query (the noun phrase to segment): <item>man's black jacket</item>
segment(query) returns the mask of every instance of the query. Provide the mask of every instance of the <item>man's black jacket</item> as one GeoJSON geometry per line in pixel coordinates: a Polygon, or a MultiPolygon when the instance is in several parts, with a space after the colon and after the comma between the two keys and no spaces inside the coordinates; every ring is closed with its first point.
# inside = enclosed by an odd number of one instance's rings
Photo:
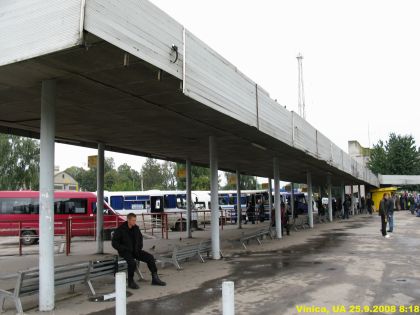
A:
{"type": "Polygon", "coordinates": [[[118,252],[120,256],[124,256],[124,253],[131,252],[135,258],[136,257],[139,256],[140,251],[143,247],[143,237],[141,232],[138,226],[136,225],[131,228],[134,236],[134,245],[132,239],[130,236],[130,230],[127,222],[125,222],[115,230],[112,240],[112,245],[118,252]]]}

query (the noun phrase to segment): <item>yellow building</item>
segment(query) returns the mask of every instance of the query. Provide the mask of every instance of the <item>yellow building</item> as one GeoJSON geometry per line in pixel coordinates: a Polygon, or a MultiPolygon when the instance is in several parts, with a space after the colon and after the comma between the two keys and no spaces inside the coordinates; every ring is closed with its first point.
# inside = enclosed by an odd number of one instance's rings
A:
{"type": "Polygon", "coordinates": [[[397,187],[387,187],[383,188],[371,189],[370,192],[372,199],[374,203],[374,211],[378,211],[380,202],[383,197],[384,192],[385,193],[389,193],[390,195],[396,191],[397,189],[397,187]]]}
{"type": "Polygon", "coordinates": [[[77,191],[79,190],[78,183],[74,178],[65,172],[59,172],[54,175],[54,189],[56,190],[73,191],[77,191]]]}

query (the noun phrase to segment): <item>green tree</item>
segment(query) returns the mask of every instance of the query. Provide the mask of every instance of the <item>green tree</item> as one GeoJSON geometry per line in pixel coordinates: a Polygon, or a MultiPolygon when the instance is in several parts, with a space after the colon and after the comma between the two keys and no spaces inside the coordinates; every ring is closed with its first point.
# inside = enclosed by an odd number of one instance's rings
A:
{"type": "Polygon", "coordinates": [[[388,140],[385,144],[381,141],[378,142],[371,151],[371,157],[368,166],[375,174],[387,174],[394,175],[392,174],[411,175],[420,174],[420,156],[419,151],[416,147],[415,141],[411,135],[402,136],[391,133],[388,140]]]}
{"type": "MultiPolygon", "coordinates": [[[[257,186],[256,176],[242,175],[240,177],[240,188],[246,190],[254,190],[258,187],[257,186]]],[[[223,188],[223,189],[230,190],[236,190],[236,174],[225,172],[225,176],[227,183],[223,188]]]]}
{"type": "Polygon", "coordinates": [[[86,170],[85,169],[81,167],[71,166],[64,171],[71,176],[78,182],[80,191],[81,190],[86,190],[86,183],[84,182],[86,170]]]}
{"type": "MultiPolygon", "coordinates": [[[[79,184],[80,190],[87,191],[97,191],[97,167],[93,167],[87,170],[81,167],[73,166],[66,169],[65,172],[72,176],[79,184]]],[[[115,163],[113,158],[105,158],[104,165],[104,190],[112,190],[114,184],[117,180],[118,175],[116,170],[114,169],[115,163]]]]}
{"type": "Polygon", "coordinates": [[[367,165],[373,173],[377,174],[381,173],[383,174],[387,174],[389,173],[388,168],[387,153],[384,144],[382,140],[380,140],[370,151],[370,159],[367,165]]]}
{"type": "MultiPolygon", "coordinates": [[[[198,166],[192,165],[191,169],[192,181],[192,190],[210,190],[210,169],[205,167],[198,166]]],[[[185,177],[179,177],[177,173],[176,175],[177,189],[182,190],[186,190],[186,181],[185,177]]],[[[185,169],[185,164],[177,163],[176,166],[177,170],[185,169]]],[[[220,178],[219,181],[220,183],[220,178]]]]}
{"type": "Polygon", "coordinates": [[[151,158],[147,158],[144,164],[143,164],[141,173],[143,178],[144,189],[146,190],[155,189],[163,189],[164,183],[164,177],[162,173],[162,169],[161,166],[156,159],[151,158]]]}
{"type": "Polygon", "coordinates": [[[39,153],[40,155],[39,141],[27,138],[4,134],[0,134],[0,189],[7,190],[29,189],[38,190],[39,184],[39,153]]]}
{"type": "Polygon", "coordinates": [[[161,166],[162,173],[163,179],[163,189],[168,190],[175,190],[177,187],[176,167],[176,163],[168,161],[165,161],[161,166]]]}
{"type": "Polygon", "coordinates": [[[410,135],[411,136],[404,136],[398,135],[391,133],[386,147],[388,164],[388,168],[389,174],[395,174],[408,175],[419,174],[420,166],[420,156],[416,146],[414,138],[410,135]]]}
{"type": "Polygon", "coordinates": [[[124,163],[117,168],[116,175],[116,180],[112,186],[111,190],[116,191],[135,191],[141,189],[140,184],[140,173],[135,170],[131,168],[128,164],[124,163]]]}

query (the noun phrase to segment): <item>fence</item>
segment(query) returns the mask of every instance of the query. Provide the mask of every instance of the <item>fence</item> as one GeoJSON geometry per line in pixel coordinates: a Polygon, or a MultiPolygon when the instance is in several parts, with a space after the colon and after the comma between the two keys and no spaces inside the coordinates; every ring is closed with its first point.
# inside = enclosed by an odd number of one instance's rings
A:
{"type": "MultiPolygon", "coordinates": [[[[142,231],[154,235],[158,233],[161,234],[162,239],[168,239],[169,228],[181,232],[186,231],[186,215],[185,211],[177,211],[179,212],[159,213],[146,213],[137,215],[137,224],[142,231]]],[[[65,243],[65,251],[66,255],[70,255],[72,238],[80,236],[91,236],[92,240],[96,240],[97,233],[95,217],[72,217],[64,219],[54,219],[54,236],[60,236],[65,238],[60,243],[65,243]]],[[[22,256],[23,245],[35,244],[39,237],[39,219],[24,219],[26,220],[12,221],[0,220],[0,236],[18,236],[18,243],[19,255],[22,256]]],[[[201,225],[205,228],[207,224],[211,224],[211,210],[192,210],[192,216],[193,220],[197,220],[197,224],[201,225]]],[[[104,239],[111,239],[112,231],[117,228],[121,221],[116,217],[112,217],[104,220],[104,239]]],[[[227,223],[236,224],[236,217],[232,215],[234,210],[225,210],[221,209],[219,212],[219,224],[222,230],[227,223]]]]}

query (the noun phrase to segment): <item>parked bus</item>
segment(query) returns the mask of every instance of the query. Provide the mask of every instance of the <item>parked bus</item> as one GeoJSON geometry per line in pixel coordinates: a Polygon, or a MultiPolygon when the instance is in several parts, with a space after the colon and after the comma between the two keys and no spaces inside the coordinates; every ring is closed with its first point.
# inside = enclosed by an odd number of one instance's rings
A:
{"type": "MultiPolygon", "coordinates": [[[[224,215],[226,215],[227,219],[233,222],[237,222],[237,213],[236,209],[237,195],[237,190],[219,190],[219,209],[224,210],[224,215]]],[[[265,190],[241,190],[241,210],[243,221],[246,217],[246,210],[249,202],[255,206],[257,206],[257,201],[262,200],[263,204],[266,199],[268,204],[268,192],[265,190]]],[[[266,212],[266,219],[268,219],[269,214],[267,209],[266,212]]],[[[255,210],[258,211],[258,209],[255,210]]]]}
{"type": "MultiPolygon", "coordinates": [[[[168,220],[169,228],[177,231],[186,229],[186,191],[168,191],[150,190],[148,191],[125,191],[111,192],[105,191],[104,194],[105,201],[109,202],[111,206],[118,214],[125,215],[129,213],[135,213],[136,215],[147,214],[157,214],[164,213],[168,214],[168,220]]],[[[193,211],[192,214],[192,225],[197,226],[197,213],[193,211]]],[[[192,202],[198,201],[198,197],[192,192],[192,202]]],[[[154,222],[159,223],[157,219],[155,218],[154,222]]]]}
{"type": "MultiPolygon", "coordinates": [[[[30,245],[38,241],[39,227],[39,191],[0,191],[0,236],[18,236],[20,230],[23,244],[30,245]],[[20,222],[21,228],[18,227],[20,222]]],[[[95,193],[84,192],[58,191],[54,193],[54,205],[55,235],[64,235],[65,231],[65,220],[71,218],[72,226],[72,236],[94,236],[96,229],[96,203],[97,199],[95,193]]],[[[104,229],[110,233],[104,233],[110,237],[111,230],[116,228],[125,221],[125,217],[119,216],[105,201],[104,206],[104,229]]]]}
{"type": "MultiPolygon", "coordinates": [[[[303,214],[307,214],[308,210],[308,206],[306,198],[306,194],[301,192],[295,192],[294,195],[294,209],[295,215],[303,214]]],[[[291,204],[290,200],[291,198],[291,193],[289,192],[281,192],[282,200],[282,201],[286,203],[290,206],[291,204]]]]}

